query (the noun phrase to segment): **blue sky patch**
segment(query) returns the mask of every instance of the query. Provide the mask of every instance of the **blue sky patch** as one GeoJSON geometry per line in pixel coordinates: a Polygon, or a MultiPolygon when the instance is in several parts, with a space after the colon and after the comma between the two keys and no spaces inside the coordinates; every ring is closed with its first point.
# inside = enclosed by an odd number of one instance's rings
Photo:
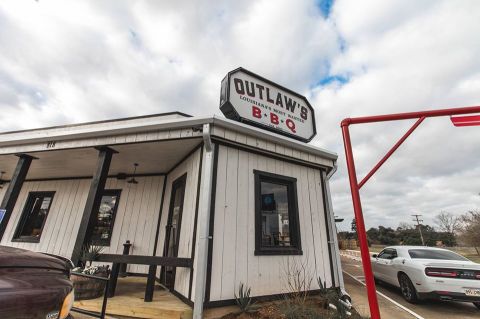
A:
{"type": "Polygon", "coordinates": [[[316,0],[316,4],[317,6],[320,10],[325,18],[328,18],[331,12],[334,2],[334,0],[316,0]]]}
{"type": "Polygon", "coordinates": [[[337,83],[341,85],[343,85],[349,82],[349,78],[347,76],[339,75],[330,75],[320,79],[320,80],[315,83],[314,87],[319,86],[324,86],[328,85],[332,83],[337,83]]]}

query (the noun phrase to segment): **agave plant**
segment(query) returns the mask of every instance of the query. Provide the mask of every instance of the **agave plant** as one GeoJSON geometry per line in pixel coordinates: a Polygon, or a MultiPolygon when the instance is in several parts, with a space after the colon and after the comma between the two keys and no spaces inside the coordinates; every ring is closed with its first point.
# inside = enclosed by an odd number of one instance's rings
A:
{"type": "Polygon", "coordinates": [[[320,289],[319,290],[320,296],[323,297],[324,301],[324,308],[328,308],[330,303],[332,303],[336,302],[339,298],[339,294],[337,290],[332,288],[327,288],[326,281],[322,281],[321,277],[318,277],[317,281],[320,289]]]}
{"type": "Polygon", "coordinates": [[[91,266],[93,261],[97,259],[98,259],[98,257],[102,252],[104,248],[105,247],[86,244],[83,248],[82,250],[81,259],[85,261],[89,261],[89,265],[91,266]]]}
{"type": "Polygon", "coordinates": [[[320,288],[320,295],[326,297],[328,293],[328,290],[326,286],[326,281],[322,281],[321,277],[318,277],[318,284],[320,288]]]}
{"type": "Polygon", "coordinates": [[[236,302],[240,309],[240,313],[246,313],[255,311],[257,309],[256,305],[252,302],[252,298],[250,297],[251,289],[252,288],[247,287],[242,283],[240,283],[238,290],[238,296],[236,292],[235,294],[235,298],[236,302]]]}

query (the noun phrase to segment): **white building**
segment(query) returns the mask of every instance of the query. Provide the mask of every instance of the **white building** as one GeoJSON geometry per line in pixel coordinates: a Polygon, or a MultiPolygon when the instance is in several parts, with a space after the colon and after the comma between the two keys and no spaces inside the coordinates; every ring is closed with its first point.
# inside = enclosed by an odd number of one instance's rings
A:
{"type": "MultiPolygon", "coordinates": [[[[254,297],[270,297],[287,292],[284,280],[286,271],[292,264],[303,263],[313,278],[311,290],[319,289],[316,278],[320,277],[330,286],[340,286],[342,281],[337,248],[334,221],[329,192],[329,174],[333,173],[337,156],[332,153],[280,135],[234,121],[217,117],[195,118],[179,113],[162,114],[14,132],[0,133],[0,169],[3,173],[0,192],[1,208],[5,209],[0,226],[1,244],[60,255],[77,261],[79,256],[75,252],[86,242],[105,246],[104,254],[123,254],[123,244],[128,240],[132,243],[131,256],[167,256],[181,258],[188,267],[158,267],[156,277],[177,296],[200,312],[203,300],[206,307],[234,303],[234,294],[241,282],[250,287],[254,297]]],[[[132,274],[147,274],[148,266],[131,262],[126,270],[132,274]]]]}

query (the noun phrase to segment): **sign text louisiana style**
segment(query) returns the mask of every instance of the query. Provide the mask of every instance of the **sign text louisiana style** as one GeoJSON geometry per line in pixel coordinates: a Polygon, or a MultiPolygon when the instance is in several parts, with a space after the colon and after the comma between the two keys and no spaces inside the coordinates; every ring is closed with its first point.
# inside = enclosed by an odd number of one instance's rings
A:
{"type": "Polygon", "coordinates": [[[269,130],[304,142],[308,142],[316,135],[315,118],[313,109],[305,97],[242,68],[239,68],[231,72],[223,79],[221,87],[220,109],[228,119],[232,119],[269,130]]]}

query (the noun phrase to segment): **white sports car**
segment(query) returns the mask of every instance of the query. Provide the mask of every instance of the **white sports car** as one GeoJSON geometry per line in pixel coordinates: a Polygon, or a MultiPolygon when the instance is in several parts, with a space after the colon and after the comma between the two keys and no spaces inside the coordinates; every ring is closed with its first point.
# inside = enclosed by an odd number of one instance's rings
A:
{"type": "Polygon", "coordinates": [[[371,259],[375,280],[387,283],[401,288],[402,295],[406,301],[413,303],[423,299],[434,299],[472,302],[480,310],[480,265],[467,259],[460,255],[446,249],[416,246],[390,246],[381,251],[378,255],[374,254],[371,259]]]}

